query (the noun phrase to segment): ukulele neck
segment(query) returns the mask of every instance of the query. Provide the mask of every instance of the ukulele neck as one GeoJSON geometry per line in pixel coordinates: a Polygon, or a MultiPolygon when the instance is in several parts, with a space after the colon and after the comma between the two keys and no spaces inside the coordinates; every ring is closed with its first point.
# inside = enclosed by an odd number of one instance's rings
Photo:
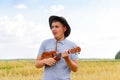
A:
{"type": "MultiPolygon", "coordinates": [[[[57,52],[56,57],[61,57],[62,55],[62,53],[58,53],[57,52]]],[[[68,51],[68,54],[70,54],[70,51],[68,51]]]]}

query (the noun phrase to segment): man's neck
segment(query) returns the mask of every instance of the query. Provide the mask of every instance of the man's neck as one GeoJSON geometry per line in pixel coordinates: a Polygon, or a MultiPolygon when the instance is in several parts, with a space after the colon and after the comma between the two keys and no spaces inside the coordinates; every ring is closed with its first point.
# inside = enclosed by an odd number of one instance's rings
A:
{"type": "Polygon", "coordinates": [[[65,39],[65,37],[60,37],[62,38],[56,38],[57,41],[61,41],[65,39]]]}

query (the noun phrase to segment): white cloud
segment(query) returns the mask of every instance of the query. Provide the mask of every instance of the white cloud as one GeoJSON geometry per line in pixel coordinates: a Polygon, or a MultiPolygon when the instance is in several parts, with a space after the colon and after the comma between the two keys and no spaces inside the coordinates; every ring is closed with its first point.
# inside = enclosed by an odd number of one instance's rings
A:
{"type": "Polygon", "coordinates": [[[22,33],[24,30],[24,16],[21,14],[19,14],[17,15],[13,18],[12,19],[8,17],[2,17],[1,21],[3,22],[0,23],[1,25],[0,26],[2,30],[4,33],[4,34],[9,35],[17,35],[15,36],[19,35],[19,36],[24,33],[22,33]],[[4,29],[3,27],[4,25],[4,29]]]}
{"type": "Polygon", "coordinates": [[[18,14],[14,17],[18,20],[24,20],[24,16],[22,14],[18,14]]]}
{"type": "Polygon", "coordinates": [[[49,38],[51,33],[49,27],[45,27],[48,25],[46,24],[47,25],[40,23],[35,22],[37,21],[31,20],[27,20],[24,16],[23,14],[17,14],[17,15],[11,18],[11,17],[6,16],[0,17],[0,45],[1,45],[0,48],[0,56],[3,56],[1,57],[0,58],[20,58],[24,57],[22,58],[32,57],[30,58],[36,57],[37,53],[39,47],[41,42],[46,38],[49,38]],[[15,55],[16,56],[11,56],[11,55],[15,55]],[[32,54],[33,56],[31,56],[32,54]],[[7,55],[8,54],[10,55],[7,55]]]}
{"type": "Polygon", "coordinates": [[[50,36],[47,34],[49,32],[50,34],[50,30],[48,31],[47,32],[47,33],[43,31],[47,31],[45,30],[50,28],[49,27],[47,28],[44,26],[48,26],[41,23],[37,23],[34,21],[32,21],[25,19],[24,15],[20,14],[18,14],[14,17],[12,18],[6,17],[8,16],[0,17],[0,31],[4,34],[10,36],[14,36],[18,38],[19,39],[24,39],[22,40],[29,38],[27,37],[31,38],[34,37],[32,40],[28,40],[30,41],[34,40],[40,37],[40,36],[45,37],[46,35],[50,36]]]}
{"type": "Polygon", "coordinates": [[[23,4],[19,4],[15,6],[15,8],[20,9],[26,9],[27,7],[23,4]]]}
{"type": "Polygon", "coordinates": [[[53,13],[56,13],[61,11],[64,10],[64,6],[62,5],[53,5],[50,7],[50,11],[53,13]]]}
{"type": "Polygon", "coordinates": [[[120,17],[120,6],[115,7],[117,6],[111,5],[113,6],[107,6],[101,7],[101,9],[94,8],[94,6],[89,9],[89,7],[86,8],[86,7],[73,10],[75,11],[70,13],[69,15],[67,12],[65,16],[70,20],[70,24],[72,24],[71,29],[72,27],[72,33],[70,37],[70,39],[76,42],[82,47],[82,51],[80,57],[81,58],[114,58],[116,53],[120,50],[120,17]],[[76,16],[73,16],[74,15],[76,16]]]}

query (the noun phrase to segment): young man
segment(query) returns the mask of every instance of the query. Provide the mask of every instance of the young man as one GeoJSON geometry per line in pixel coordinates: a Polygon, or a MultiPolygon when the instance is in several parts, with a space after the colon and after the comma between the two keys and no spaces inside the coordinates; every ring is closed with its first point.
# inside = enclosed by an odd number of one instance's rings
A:
{"type": "Polygon", "coordinates": [[[71,31],[71,29],[68,23],[65,18],[57,16],[50,16],[49,18],[49,22],[50,28],[53,34],[54,38],[50,39],[44,40],[40,47],[37,58],[35,63],[37,68],[40,68],[44,67],[44,74],[42,80],[70,80],[70,75],[71,71],[76,72],[78,69],[78,55],[76,54],[68,54],[68,49],[71,49],[77,47],[77,45],[73,42],[66,39],[69,35],[71,31]],[[42,53],[46,51],[53,51],[55,50],[58,52],[56,53],[61,53],[61,57],[60,61],[56,61],[55,59],[51,57],[52,58],[48,58],[42,59],[41,57],[42,53]]]}

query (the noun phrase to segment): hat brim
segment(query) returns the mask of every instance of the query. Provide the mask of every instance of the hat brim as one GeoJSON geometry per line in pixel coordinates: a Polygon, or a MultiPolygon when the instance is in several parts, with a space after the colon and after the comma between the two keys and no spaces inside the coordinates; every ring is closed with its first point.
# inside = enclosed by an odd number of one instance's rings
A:
{"type": "Polygon", "coordinates": [[[56,16],[52,15],[54,16],[50,16],[49,19],[49,25],[51,29],[52,22],[55,20],[59,21],[60,22],[65,26],[66,26],[67,30],[65,32],[65,37],[68,37],[70,35],[71,29],[66,19],[62,17],[56,16]]]}

